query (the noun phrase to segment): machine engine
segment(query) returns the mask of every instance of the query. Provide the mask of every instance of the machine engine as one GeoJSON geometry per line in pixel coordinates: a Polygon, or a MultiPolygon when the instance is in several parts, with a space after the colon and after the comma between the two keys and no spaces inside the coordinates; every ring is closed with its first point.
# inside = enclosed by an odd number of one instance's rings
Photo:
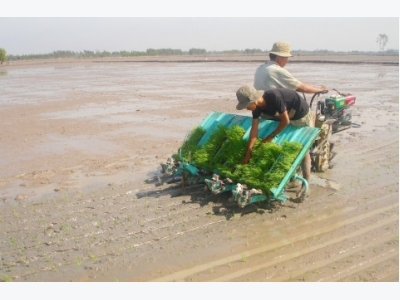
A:
{"type": "Polygon", "coordinates": [[[332,124],[332,133],[344,130],[350,128],[352,124],[351,122],[352,116],[352,110],[351,106],[355,104],[356,97],[354,95],[338,93],[339,94],[332,95],[328,97],[323,100],[318,101],[316,114],[317,122],[323,122],[327,120],[335,120],[332,124]]]}

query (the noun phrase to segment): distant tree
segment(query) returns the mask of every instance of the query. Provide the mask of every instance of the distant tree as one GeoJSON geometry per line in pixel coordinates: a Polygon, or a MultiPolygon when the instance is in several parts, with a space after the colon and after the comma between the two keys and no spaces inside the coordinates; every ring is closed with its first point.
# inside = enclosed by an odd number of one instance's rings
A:
{"type": "Polygon", "coordinates": [[[379,35],[376,41],[379,45],[380,49],[383,51],[388,41],[388,36],[385,34],[379,34],[379,35]]]}
{"type": "Polygon", "coordinates": [[[174,49],[166,48],[156,49],[150,48],[146,50],[146,54],[151,56],[166,55],[182,55],[182,50],[178,49],[174,49]]]}
{"type": "Polygon", "coordinates": [[[84,50],[84,56],[87,57],[92,57],[96,54],[95,53],[94,51],[84,50]]]}
{"type": "Polygon", "coordinates": [[[7,54],[5,49],[1,48],[0,49],[0,61],[2,65],[7,59],[7,54]]]}
{"type": "Polygon", "coordinates": [[[191,48],[188,53],[190,54],[188,55],[202,55],[206,54],[207,50],[206,52],[206,49],[198,48],[191,48]]]}
{"type": "Polygon", "coordinates": [[[245,54],[258,54],[262,53],[262,50],[260,49],[250,49],[246,48],[244,51],[245,54]]]}

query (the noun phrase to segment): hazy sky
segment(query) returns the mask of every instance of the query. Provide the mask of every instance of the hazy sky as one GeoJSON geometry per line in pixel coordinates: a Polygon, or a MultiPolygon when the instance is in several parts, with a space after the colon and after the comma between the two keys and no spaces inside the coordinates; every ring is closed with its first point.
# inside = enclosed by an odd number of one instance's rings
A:
{"type": "MultiPolygon", "coordinates": [[[[379,46],[376,41],[379,34],[387,34],[388,40],[385,49],[399,49],[399,16],[387,17],[274,17],[180,17],[173,17],[168,14],[150,17],[107,17],[106,13],[98,14],[105,17],[96,17],[87,12],[85,17],[69,17],[68,13],[62,14],[61,9],[49,15],[42,13],[37,14],[21,13],[21,10],[9,10],[9,15],[0,15],[0,48],[4,48],[8,54],[16,55],[27,54],[44,54],[59,50],[65,50],[78,52],[86,50],[93,51],[145,51],[149,48],[168,48],[186,51],[192,48],[202,48],[208,51],[239,50],[256,48],[269,51],[276,40],[287,40],[291,45],[293,50],[315,50],[319,49],[337,51],[379,51],[379,46]]],[[[145,10],[142,15],[149,15],[150,10],[145,10]]],[[[91,10],[86,8],[82,14],[91,10]]],[[[80,10],[74,7],[74,12],[80,10]]],[[[157,8],[157,1],[153,5],[157,8]]]]}

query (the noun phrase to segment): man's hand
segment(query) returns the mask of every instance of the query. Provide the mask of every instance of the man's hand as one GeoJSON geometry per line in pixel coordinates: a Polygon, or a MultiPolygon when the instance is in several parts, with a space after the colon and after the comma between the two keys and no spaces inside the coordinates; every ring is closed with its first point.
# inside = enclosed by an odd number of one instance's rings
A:
{"type": "Polygon", "coordinates": [[[242,164],[247,164],[249,161],[251,157],[251,151],[247,151],[249,152],[246,152],[246,154],[242,161],[242,164]]]}

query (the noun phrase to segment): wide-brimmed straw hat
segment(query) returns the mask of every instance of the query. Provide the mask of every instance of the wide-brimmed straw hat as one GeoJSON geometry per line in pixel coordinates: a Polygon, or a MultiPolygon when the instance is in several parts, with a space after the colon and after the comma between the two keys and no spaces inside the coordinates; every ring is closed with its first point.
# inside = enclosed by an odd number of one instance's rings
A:
{"type": "Polygon", "coordinates": [[[239,88],[236,93],[237,98],[238,102],[236,109],[239,110],[246,108],[249,104],[253,103],[257,100],[264,94],[264,90],[256,90],[253,85],[248,84],[239,88]]]}
{"type": "Polygon", "coordinates": [[[291,48],[288,42],[280,41],[275,43],[274,43],[271,51],[269,52],[272,54],[283,57],[292,57],[291,52],[290,54],[291,48]]]}

